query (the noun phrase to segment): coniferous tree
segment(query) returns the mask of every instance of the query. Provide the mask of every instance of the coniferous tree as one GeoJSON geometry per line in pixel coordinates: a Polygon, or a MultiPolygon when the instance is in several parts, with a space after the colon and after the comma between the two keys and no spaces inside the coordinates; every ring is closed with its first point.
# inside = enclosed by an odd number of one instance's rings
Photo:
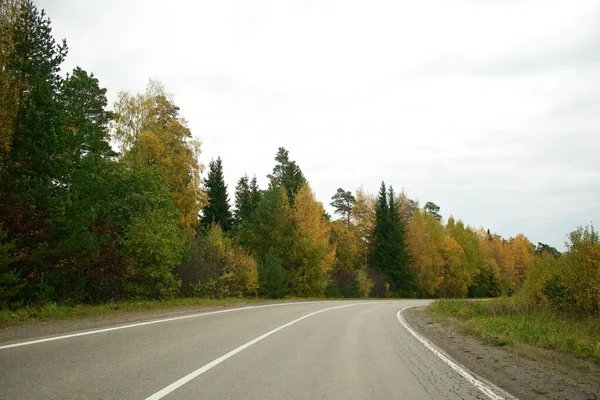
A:
{"type": "Polygon", "coordinates": [[[389,216],[389,209],[387,191],[384,181],[382,182],[376,202],[375,225],[371,240],[373,244],[373,253],[371,263],[374,268],[380,272],[385,272],[386,266],[389,262],[388,248],[390,231],[389,216]]]}
{"type": "MultiPolygon", "coordinates": [[[[16,253],[20,254],[17,269],[21,276],[40,283],[44,273],[51,269],[51,264],[44,255],[48,249],[48,236],[52,231],[52,214],[61,210],[60,202],[67,185],[61,178],[64,174],[64,165],[57,156],[63,149],[64,134],[62,112],[58,97],[61,84],[60,67],[67,54],[66,41],[58,45],[52,35],[50,20],[31,1],[25,1],[21,5],[16,17],[10,25],[11,50],[2,54],[2,75],[19,83],[13,97],[19,100],[14,110],[9,113],[9,135],[2,131],[3,139],[10,139],[10,150],[5,156],[0,178],[0,223],[15,246],[16,253]]],[[[38,286],[36,293],[41,291],[38,286]]]]}
{"type": "Polygon", "coordinates": [[[410,256],[405,237],[405,223],[402,219],[397,199],[391,186],[388,191],[383,181],[377,198],[376,217],[376,224],[372,239],[374,244],[372,263],[376,270],[386,275],[389,279],[393,290],[400,295],[410,295],[414,287],[414,278],[409,270],[410,256]]]}
{"type": "Polygon", "coordinates": [[[285,148],[280,147],[276,155],[275,160],[277,163],[273,169],[273,172],[267,176],[270,180],[270,185],[282,187],[286,190],[286,194],[291,205],[294,204],[295,197],[299,189],[307,181],[297,163],[289,159],[289,153],[285,148]]]}
{"type": "Polygon", "coordinates": [[[238,180],[235,192],[235,199],[234,222],[236,228],[239,228],[243,222],[248,220],[251,214],[253,209],[252,198],[252,193],[250,188],[248,176],[246,174],[238,180]]]}
{"type": "Polygon", "coordinates": [[[332,198],[333,201],[329,204],[335,208],[335,212],[341,215],[343,219],[346,223],[349,227],[352,215],[352,211],[353,207],[356,202],[355,198],[350,191],[346,191],[341,188],[338,188],[337,191],[332,198]]]}
{"type": "Polygon", "coordinates": [[[204,187],[208,197],[208,203],[202,212],[201,224],[204,229],[209,228],[213,223],[218,224],[222,227],[223,231],[227,232],[231,229],[232,219],[227,191],[227,185],[225,184],[222,165],[222,161],[219,156],[216,160],[212,160],[209,164],[209,169],[208,176],[204,183],[204,187]]]}
{"type": "Polygon", "coordinates": [[[392,187],[390,186],[388,191],[389,213],[389,224],[390,228],[389,241],[389,255],[390,259],[387,273],[390,277],[392,281],[392,286],[399,295],[410,296],[414,290],[414,277],[409,268],[410,260],[410,254],[406,239],[406,226],[405,222],[402,218],[402,213],[392,187]]]}

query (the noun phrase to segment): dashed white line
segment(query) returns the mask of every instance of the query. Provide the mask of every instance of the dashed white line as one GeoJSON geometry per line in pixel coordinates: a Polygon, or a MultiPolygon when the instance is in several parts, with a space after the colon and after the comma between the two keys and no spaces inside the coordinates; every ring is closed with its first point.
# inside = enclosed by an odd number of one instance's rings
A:
{"type": "Polygon", "coordinates": [[[277,332],[298,322],[317,314],[331,310],[349,307],[356,305],[356,303],[340,306],[323,309],[303,316],[290,322],[280,326],[244,344],[194,371],[157,392],[145,399],[148,400],[158,400],[169,394],[190,381],[213,368],[238,353],[277,332]]]}
{"type": "Polygon", "coordinates": [[[454,370],[473,385],[490,399],[495,400],[506,400],[506,398],[498,394],[487,384],[478,379],[463,366],[452,360],[438,350],[425,338],[410,327],[401,313],[405,310],[416,306],[408,306],[398,311],[396,316],[401,325],[406,329],[418,340],[454,370]]]}

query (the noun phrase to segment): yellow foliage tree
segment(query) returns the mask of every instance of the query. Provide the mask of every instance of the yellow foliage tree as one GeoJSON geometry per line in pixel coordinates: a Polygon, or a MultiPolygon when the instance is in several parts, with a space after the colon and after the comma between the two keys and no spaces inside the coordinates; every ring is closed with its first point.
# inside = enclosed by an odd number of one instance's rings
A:
{"type": "Polygon", "coordinates": [[[444,279],[444,258],[440,250],[444,240],[444,234],[443,227],[435,220],[433,216],[423,213],[419,208],[413,212],[407,231],[407,241],[412,257],[411,269],[415,275],[421,295],[428,297],[434,297],[439,287],[444,279]]]}
{"type": "Polygon", "coordinates": [[[375,227],[376,216],[375,212],[376,206],[376,200],[374,196],[364,191],[362,188],[357,188],[355,197],[356,201],[353,208],[353,217],[357,235],[360,240],[360,245],[359,250],[361,255],[361,259],[366,263],[365,257],[368,252],[369,254],[369,239],[375,227]]]}
{"type": "Polygon", "coordinates": [[[302,296],[322,296],[328,283],[328,272],[332,269],[335,259],[335,249],[330,243],[330,226],[324,215],[324,209],[321,203],[317,202],[309,185],[305,182],[297,192],[292,214],[295,228],[295,235],[291,250],[294,260],[294,268],[291,272],[290,283],[295,294],[302,296]]]}
{"type": "Polygon", "coordinates": [[[533,244],[522,234],[518,234],[515,238],[510,241],[510,248],[514,257],[515,263],[514,273],[511,280],[513,290],[518,290],[525,279],[526,271],[532,267],[534,262],[534,256],[535,250],[533,244]]]}
{"type": "Polygon", "coordinates": [[[189,236],[193,235],[198,222],[198,213],[206,203],[206,196],[200,186],[200,175],[203,167],[199,162],[200,142],[193,138],[185,120],[179,116],[179,109],[161,84],[151,79],[145,93],[134,95],[124,92],[119,93],[114,109],[115,117],[112,127],[112,137],[119,144],[123,160],[139,168],[153,168],[166,184],[173,196],[180,212],[180,225],[189,236]]]}
{"type": "Polygon", "coordinates": [[[362,258],[361,249],[362,244],[360,239],[358,236],[356,226],[351,224],[347,225],[343,220],[336,220],[331,223],[331,240],[336,249],[336,255],[334,268],[338,271],[353,271],[359,269],[362,264],[362,258]]]}
{"type": "Polygon", "coordinates": [[[9,0],[0,0],[0,170],[1,170],[10,150],[13,134],[14,121],[18,110],[20,87],[16,78],[10,74],[7,68],[4,68],[7,57],[12,50],[12,42],[11,38],[12,24],[18,11],[18,2],[9,0]]]}
{"type": "Polygon", "coordinates": [[[441,250],[442,256],[444,260],[443,279],[439,289],[439,294],[441,297],[454,298],[463,298],[467,296],[469,284],[471,283],[471,276],[469,272],[469,268],[467,258],[461,245],[451,236],[448,233],[443,240],[441,250]]]}

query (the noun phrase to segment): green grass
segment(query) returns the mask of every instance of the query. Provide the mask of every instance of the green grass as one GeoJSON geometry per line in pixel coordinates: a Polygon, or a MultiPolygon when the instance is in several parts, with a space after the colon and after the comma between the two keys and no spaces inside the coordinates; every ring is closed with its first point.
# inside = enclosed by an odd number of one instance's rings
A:
{"type": "Polygon", "coordinates": [[[230,306],[238,304],[252,304],[272,302],[274,300],[260,299],[246,299],[232,298],[216,300],[214,299],[192,298],[176,298],[176,299],[149,301],[130,301],[114,302],[97,305],[81,305],[69,306],[52,303],[39,307],[26,307],[14,310],[0,310],[0,327],[30,322],[106,316],[116,315],[122,313],[153,310],[193,307],[221,307],[230,306]]]}
{"type": "Polygon", "coordinates": [[[456,318],[457,325],[463,332],[483,339],[486,343],[498,346],[512,345],[516,346],[524,344],[541,348],[555,350],[582,358],[589,358],[600,364],[600,318],[594,317],[575,317],[557,313],[541,308],[535,309],[521,306],[513,299],[496,299],[498,300],[483,301],[445,300],[434,302],[429,306],[430,310],[440,316],[456,318]]]}

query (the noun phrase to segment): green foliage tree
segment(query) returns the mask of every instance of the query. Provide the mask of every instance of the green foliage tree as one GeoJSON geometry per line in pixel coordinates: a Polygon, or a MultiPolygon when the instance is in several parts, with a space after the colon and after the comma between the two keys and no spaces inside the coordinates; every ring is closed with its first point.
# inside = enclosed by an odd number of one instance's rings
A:
{"type": "Polygon", "coordinates": [[[535,249],[535,254],[538,255],[545,253],[549,253],[551,255],[556,258],[560,257],[561,253],[555,248],[551,246],[544,243],[538,242],[538,243],[535,249]]]}
{"type": "Polygon", "coordinates": [[[592,226],[579,227],[568,235],[567,252],[559,278],[559,282],[565,287],[569,300],[569,305],[571,309],[579,313],[587,315],[600,315],[600,236],[597,230],[592,226]]]}
{"type": "Polygon", "coordinates": [[[392,187],[386,190],[386,184],[382,182],[377,201],[376,216],[376,224],[372,240],[374,244],[372,263],[376,270],[386,275],[389,279],[392,291],[399,295],[412,295],[414,289],[414,277],[409,267],[411,258],[405,238],[405,222],[401,216],[401,211],[392,187]]]}
{"type": "Polygon", "coordinates": [[[287,197],[291,205],[294,205],[295,197],[301,186],[307,181],[301,170],[295,161],[289,159],[289,153],[285,148],[280,147],[275,157],[276,164],[272,173],[267,176],[269,178],[271,186],[283,187],[285,189],[287,197]]]}
{"type": "MultiPolygon", "coordinates": [[[[208,197],[208,203],[202,211],[201,223],[204,229],[208,229],[213,224],[219,224],[225,232],[229,231],[232,226],[232,215],[230,209],[229,200],[227,192],[227,186],[225,183],[222,165],[222,161],[219,156],[216,160],[212,160],[209,164],[208,176],[204,183],[204,187],[208,197]]],[[[237,202],[237,193],[236,200],[237,202]]]]}
{"type": "Polygon", "coordinates": [[[275,254],[272,252],[268,252],[265,256],[263,261],[259,265],[259,276],[260,292],[263,297],[278,299],[283,297],[286,292],[284,269],[281,263],[281,259],[275,254]]]}
{"type": "MultiPolygon", "coordinates": [[[[60,211],[61,199],[67,183],[61,178],[66,174],[58,156],[64,147],[64,141],[61,106],[58,99],[62,81],[60,74],[60,67],[67,54],[66,42],[57,45],[53,37],[49,18],[29,1],[24,1],[10,25],[10,51],[3,53],[0,69],[9,89],[8,97],[19,101],[9,108],[3,124],[3,142],[10,141],[10,151],[4,155],[3,166],[0,170],[0,222],[14,246],[19,257],[15,266],[20,276],[41,287],[44,275],[50,272],[52,264],[45,259],[49,244],[48,237],[52,231],[52,214],[60,211]]],[[[35,297],[40,297],[34,293],[29,293],[35,297]]]]}
{"type": "Polygon", "coordinates": [[[432,202],[427,202],[424,207],[424,211],[428,214],[432,215],[435,219],[436,221],[440,222],[442,217],[439,213],[440,209],[440,207],[434,203],[432,202]]]}
{"type": "Polygon", "coordinates": [[[338,188],[337,191],[332,198],[333,201],[329,204],[335,208],[335,212],[341,215],[342,219],[346,222],[347,226],[350,226],[350,222],[352,217],[352,211],[353,207],[356,202],[355,198],[350,191],[346,191],[341,188],[338,188]]]}

